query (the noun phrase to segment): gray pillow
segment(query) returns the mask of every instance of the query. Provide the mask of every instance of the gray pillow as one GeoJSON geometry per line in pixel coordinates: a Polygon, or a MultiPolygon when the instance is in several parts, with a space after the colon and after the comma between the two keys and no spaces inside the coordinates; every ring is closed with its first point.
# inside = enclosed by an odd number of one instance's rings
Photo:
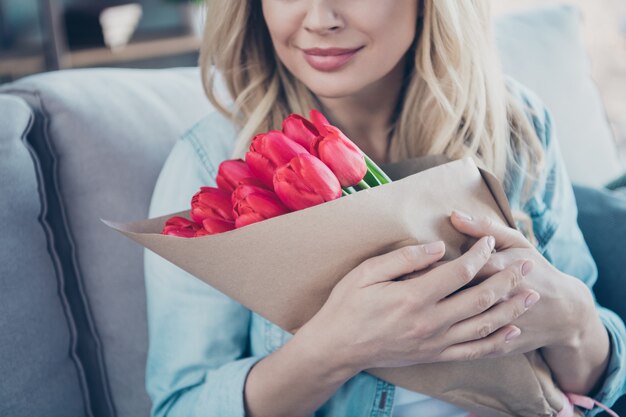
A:
{"type": "MultiPolygon", "coordinates": [[[[626,194],[581,186],[573,185],[579,212],[578,222],[598,268],[598,279],[594,287],[594,292],[599,303],[617,313],[626,322],[626,273],[624,267],[624,260],[626,256],[626,194]]],[[[622,398],[611,408],[621,415],[626,415],[626,398],[622,398]]]]}
{"type": "Polygon", "coordinates": [[[0,416],[22,417],[41,416],[56,416],[79,417],[91,415],[82,396],[86,386],[76,348],[77,335],[72,319],[68,316],[67,301],[58,290],[63,284],[63,277],[58,274],[58,257],[50,242],[51,238],[46,207],[41,204],[35,164],[23,139],[33,124],[33,114],[24,101],[16,97],[0,94],[0,222],[2,228],[0,242],[0,416]]]}
{"type": "Polygon", "coordinates": [[[567,170],[573,182],[583,185],[601,186],[624,173],[624,167],[618,158],[615,144],[598,91],[590,75],[589,63],[580,35],[580,12],[575,7],[559,5],[499,17],[496,21],[496,35],[505,72],[532,89],[546,104],[553,116],[567,170]]]}
{"type": "Polygon", "coordinates": [[[613,310],[626,320],[626,271],[624,267],[624,259],[626,259],[626,194],[576,185],[574,189],[579,212],[578,223],[598,267],[598,280],[594,288],[599,301],[605,306],[613,310]]]}

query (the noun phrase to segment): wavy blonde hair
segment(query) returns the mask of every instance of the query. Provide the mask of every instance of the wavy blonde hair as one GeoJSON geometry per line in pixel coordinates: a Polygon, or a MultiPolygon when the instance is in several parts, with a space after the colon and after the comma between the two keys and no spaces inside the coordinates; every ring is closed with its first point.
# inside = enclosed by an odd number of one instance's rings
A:
{"type": "MultiPolygon", "coordinates": [[[[535,244],[530,218],[518,208],[531,194],[534,182],[543,169],[543,147],[521,103],[507,89],[493,38],[489,0],[421,0],[422,13],[417,23],[416,39],[408,52],[405,85],[397,107],[394,123],[389,129],[390,138],[388,151],[391,162],[432,154],[444,154],[453,160],[471,156],[478,166],[488,169],[500,179],[506,188],[510,186],[512,168],[525,167],[527,177],[517,206],[512,208],[521,231],[535,244]]],[[[311,108],[321,108],[321,104],[310,90],[287,70],[276,55],[262,13],[260,1],[240,0],[207,0],[207,19],[200,59],[203,84],[207,96],[214,106],[241,128],[231,158],[243,158],[255,133],[281,128],[281,121],[291,113],[307,115],[311,108]],[[222,77],[228,93],[235,102],[227,104],[219,98],[217,76],[222,77]]]]}

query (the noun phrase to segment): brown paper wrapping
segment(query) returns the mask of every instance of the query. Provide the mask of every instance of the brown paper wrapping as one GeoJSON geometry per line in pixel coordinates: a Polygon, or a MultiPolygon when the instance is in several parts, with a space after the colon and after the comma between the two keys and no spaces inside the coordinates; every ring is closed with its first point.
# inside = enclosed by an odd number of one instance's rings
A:
{"type": "MultiPolygon", "coordinates": [[[[319,310],[338,281],[365,259],[410,244],[439,240],[446,242],[445,260],[456,259],[475,240],[459,233],[450,223],[449,216],[454,208],[471,213],[490,215],[496,221],[515,227],[505,192],[497,179],[490,173],[477,167],[471,158],[449,162],[445,156],[429,156],[381,166],[394,182],[303,210],[290,213],[221,234],[189,239],[159,234],[166,220],[176,214],[189,218],[189,211],[126,224],[102,221],[287,331],[294,333],[319,310]]],[[[396,385],[446,401],[484,417],[522,416],[526,417],[553,416],[563,407],[563,395],[553,381],[550,372],[538,351],[503,358],[415,365],[401,368],[370,369],[366,371],[396,385]]]]}

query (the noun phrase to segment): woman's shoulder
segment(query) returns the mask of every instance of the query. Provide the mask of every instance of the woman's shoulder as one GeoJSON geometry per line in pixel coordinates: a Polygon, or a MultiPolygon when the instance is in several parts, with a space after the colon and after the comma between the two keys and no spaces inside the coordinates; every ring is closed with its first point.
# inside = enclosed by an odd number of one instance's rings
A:
{"type": "Polygon", "coordinates": [[[553,123],[551,115],[546,105],[539,95],[519,81],[509,76],[505,78],[507,90],[512,97],[521,107],[542,143],[544,150],[548,148],[551,137],[553,128],[553,123]]]}
{"type": "Polygon", "coordinates": [[[187,142],[194,150],[202,161],[208,165],[211,171],[216,171],[216,166],[222,161],[229,158],[234,147],[238,131],[237,127],[230,118],[216,110],[213,110],[205,116],[187,130],[181,137],[179,142],[187,142]]]}

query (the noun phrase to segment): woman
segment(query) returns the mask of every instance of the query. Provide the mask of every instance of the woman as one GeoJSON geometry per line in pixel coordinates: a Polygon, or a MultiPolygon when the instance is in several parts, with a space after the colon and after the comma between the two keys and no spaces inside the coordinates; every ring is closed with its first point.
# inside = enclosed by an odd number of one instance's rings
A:
{"type": "Polygon", "coordinates": [[[294,337],[150,252],[146,252],[146,279],[150,333],[147,386],[153,401],[153,416],[408,416],[462,416],[468,413],[452,405],[401,389],[361,371],[374,367],[503,356],[540,349],[563,391],[591,395],[611,405],[624,390],[626,336],[622,321],[613,313],[596,305],[590,288],[597,276],[596,268],[576,223],[576,206],[548,114],[536,98],[514,82],[504,80],[494,51],[487,0],[214,0],[209,3],[207,27],[200,60],[208,97],[219,110],[196,125],[177,143],[163,169],[153,197],[150,218],[186,208],[190,196],[202,185],[214,184],[217,167],[223,159],[242,157],[255,133],[278,128],[289,113],[307,114],[312,107],[320,109],[375,161],[381,164],[429,154],[444,154],[453,159],[469,156],[501,178],[523,234],[458,212],[449,219],[460,232],[480,239],[467,253],[452,262],[438,263],[445,250],[442,241],[404,248],[364,261],[339,283],[322,309],[294,337]],[[433,267],[411,283],[412,293],[388,281],[407,272],[433,267]],[[234,103],[224,106],[215,90],[215,70],[221,74],[234,103]],[[480,284],[444,298],[473,279],[480,284]]]}

